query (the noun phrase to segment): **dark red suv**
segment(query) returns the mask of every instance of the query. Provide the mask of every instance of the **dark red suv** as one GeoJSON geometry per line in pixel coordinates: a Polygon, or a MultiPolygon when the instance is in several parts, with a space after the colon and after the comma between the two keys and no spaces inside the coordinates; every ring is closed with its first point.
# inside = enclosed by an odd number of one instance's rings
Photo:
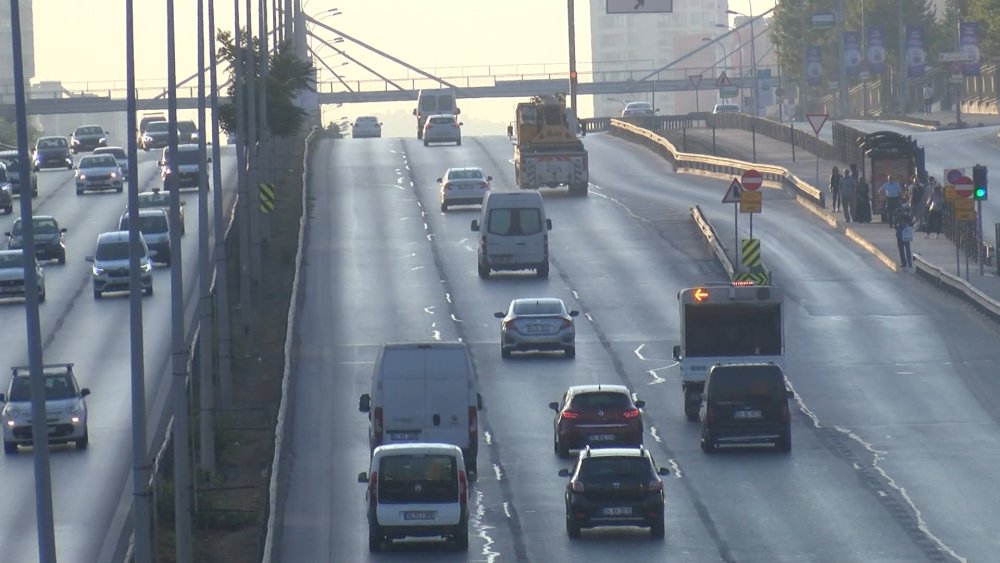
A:
{"type": "Polygon", "coordinates": [[[645,405],[644,401],[636,400],[625,385],[582,385],[568,388],[561,401],[549,403],[549,407],[557,413],[554,422],[554,450],[561,458],[569,457],[571,449],[581,449],[588,445],[595,448],[604,447],[639,447],[643,441],[643,427],[640,410],[645,405]]]}

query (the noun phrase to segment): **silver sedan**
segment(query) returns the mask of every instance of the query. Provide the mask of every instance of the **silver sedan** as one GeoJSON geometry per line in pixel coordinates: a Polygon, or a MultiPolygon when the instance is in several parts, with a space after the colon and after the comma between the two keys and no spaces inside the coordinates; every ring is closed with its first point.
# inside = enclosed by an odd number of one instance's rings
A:
{"type": "Polygon", "coordinates": [[[81,195],[88,190],[113,190],[120,193],[123,191],[123,174],[115,157],[110,154],[86,155],[80,159],[77,168],[75,181],[76,185],[76,195],[81,195]]]}
{"type": "Polygon", "coordinates": [[[445,213],[450,205],[481,205],[485,195],[489,192],[492,176],[487,176],[482,169],[475,167],[466,167],[462,168],[449,168],[443,177],[436,179],[440,186],[440,210],[445,213]]]}
{"type": "Polygon", "coordinates": [[[497,312],[493,315],[501,321],[501,354],[503,358],[509,358],[514,350],[562,350],[567,358],[575,357],[575,327],[573,318],[580,313],[575,310],[568,310],[560,298],[520,298],[512,300],[507,312],[497,312]]]}

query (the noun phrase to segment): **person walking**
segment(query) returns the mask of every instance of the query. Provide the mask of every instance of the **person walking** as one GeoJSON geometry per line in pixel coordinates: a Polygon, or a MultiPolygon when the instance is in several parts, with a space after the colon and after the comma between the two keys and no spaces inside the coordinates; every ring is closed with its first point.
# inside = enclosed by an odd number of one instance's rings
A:
{"type": "Polygon", "coordinates": [[[841,206],[841,183],[842,177],[839,171],[838,167],[834,166],[829,181],[829,188],[831,195],[833,212],[836,213],[841,206]]]}
{"type": "Polygon", "coordinates": [[[933,98],[934,91],[932,86],[928,82],[923,88],[923,92],[924,112],[928,114],[931,113],[933,98]]]}
{"type": "Polygon", "coordinates": [[[855,206],[852,210],[853,214],[853,218],[856,222],[863,223],[870,223],[872,218],[872,212],[870,194],[870,189],[869,185],[863,176],[859,175],[857,179],[856,186],[855,206]]]}
{"type": "Polygon", "coordinates": [[[909,269],[912,268],[912,255],[911,244],[914,232],[909,204],[905,204],[895,212],[895,216],[893,220],[900,259],[900,267],[909,269]]]}
{"type": "Polygon", "coordinates": [[[882,214],[882,223],[888,223],[890,227],[895,227],[894,218],[896,210],[899,209],[902,190],[901,186],[892,175],[887,175],[886,182],[880,188],[880,193],[884,200],[884,206],[882,214]]]}
{"type": "Polygon", "coordinates": [[[845,169],[845,173],[841,180],[840,195],[841,203],[841,207],[846,222],[850,223],[852,220],[856,220],[855,215],[856,182],[853,170],[845,169]]]}
{"type": "Polygon", "coordinates": [[[909,202],[911,207],[912,212],[913,226],[919,229],[926,219],[926,209],[924,204],[928,195],[926,187],[927,185],[918,178],[914,182],[910,192],[909,202]]]}
{"type": "Polygon", "coordinates": [[[939,238],[942,230],[942,225],[944,202],[943,190],[940,184],[935,183],[927,200],[927,231],[924,238],[929,238],[930,234],[935,234],[935,238],[939,238]]]}

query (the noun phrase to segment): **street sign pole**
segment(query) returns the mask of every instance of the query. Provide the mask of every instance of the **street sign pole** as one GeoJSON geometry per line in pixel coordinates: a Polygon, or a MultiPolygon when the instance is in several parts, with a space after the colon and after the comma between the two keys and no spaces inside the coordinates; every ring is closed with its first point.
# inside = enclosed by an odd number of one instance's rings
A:
{"type": "Polygon", "coordinates": [[[734,273],[741,270],[740,259],[739,241],[738,228],[739,204],[733,205],[734,211],[734,242],[733,246],[734,250],[734,273]]]}
{"type": "Polygon", "coordinates": [[[977,200],[977,212],[976,223],[978,247],[978,255],[980,270],[980,276],[984,276],[984,262],[985,260],[984,251],[982,221],[982,200],[977,200]]]}

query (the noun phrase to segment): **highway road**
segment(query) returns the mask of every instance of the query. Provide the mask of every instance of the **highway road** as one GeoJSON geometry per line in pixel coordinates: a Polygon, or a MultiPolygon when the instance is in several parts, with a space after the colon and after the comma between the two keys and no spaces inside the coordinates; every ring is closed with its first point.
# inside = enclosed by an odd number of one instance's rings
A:
{"type": "MultiPolygon", "coordinates": [[[[67,170],[44,170],[39,173],[39,196],[33,200],[33,213],[54,215],[66,229],[67,264],[44,264],[48,300],[39,307],[44,362],[73,362],[79,383],[94,393],[88,398],[90,445],[86,451],[78,451],[72,445],[51,447],[51,463],[57,554],[60,561],[106,561],[118,538],[131,501],[131,419],[129,333],[129,301],[126,293],[108,295],[98,302],[91,293],[90,264],[83,259],[94,252],[98,233],[117,229],[118,218],[127,204],[127,193],[87,192],[82,198],[75,195],[73,173],[67,170]]],[[[18,454],[0,456],[4,507],[0,514],[0,561],[38,561],[32,448],[22,448],[18,454]]],[[[155,295],[143,299],[147,404],[151,433],[169,395],[171,335],[170,327],[171,299],[169,267],[157,266],[154,272],[155,295]]],[[[182,241],[186,319],[189,327],[197,304],[198,192],[183,190],[187,229],[182,241]]],[[[4,344],[0,362],[2,369],[27,363],[25,307],[21,299],[0,301],[0,322],[4,328],[4,344]]],[[[139,179],[141,190],[161,186],[156,160],[159,152],[139,153],[139,179]]],[[[224,180],[235,176],[235,152],[224,146],[221,162],[224,180]]],[[[0,217],[0,232],[9,231],[21,208],[16,198],[14,215],[0,217]]],[[[226,209],[232,209],[235,191],[227,180],[225,195],[226,209]]],[[[0,375],[4,393],[10,376],[0,375]]]]}
{"type": "Polygon", "coordinates": [[[515,190],[509,140],[502,137],[465,138],[464,146],[423,146],[415,138],[323,140],[309,163],[312,175],[293,380],[291,390],[277,550],[280,561],[504,561],[535,562],[616,560],[761,562],[985,561],[1000,551],[999,492],[992,476],[1000,455],[997,329],[966,306],[910,276],[893,272],[777,190],[767,190],[753,229],[765,261],[786,293],[786,372],[796,394],[791,455],[747,449],[707,457],[698,446],[698,427],[683,416],[678,370],[669,353],[679,338],[677,290],[726,278],[690,218],[689,207],[699,204],[724,237],[733,237],[733,208],[720,203],[726,182],[673,173],[663,158],[607,134],[589,135],[591,196],[570,199],[563,190],[542,192],[554,227],[549,236],[554,270],[547,281],[514,273],[481,280],[476,275],[476,239],[468,228],[478,208],[438,212],[436,179],[448,166],[479,165],[494,177],[493,190],[515,190]],[[359,395],[368,390],[375,353],[384,341],[461,338],[470,345],[486,409],[481,415],[479,478],[474,486],[470,552],[463,555],[434,542],[401,542],[378,555],[368,553],[363,486],[355,478],[368,464],[367,418],[357,410],[359,395]],[[646,442],[658,463],[668,467],[665,541],[651,540],[643,529],[586,530],[582,539],[570,541],[564,528],[562,461],[552,451],[552,412],[546,407],[571,384],[627,383],[645,400],[646,442]],[[558,296],[580,311],[576,359],[546,354],[500,359],[496,312],[513,297],[558,296]]]}

